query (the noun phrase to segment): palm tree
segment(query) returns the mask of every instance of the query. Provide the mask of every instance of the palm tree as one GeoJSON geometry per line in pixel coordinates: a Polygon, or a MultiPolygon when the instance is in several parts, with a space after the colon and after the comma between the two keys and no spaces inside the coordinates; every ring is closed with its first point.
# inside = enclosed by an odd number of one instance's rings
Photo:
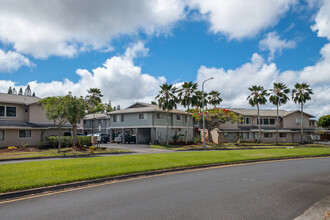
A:
{"type": "Polygon", "coordinates": [[[276,124],[276,144],[278,144],[278,126],[278,114],[279,106],[282,104],[286,104],[286,103],[289,99],[286,94],[287,94],[290,92],[290,88],[289,90],[284,83],[273,83],[273,88],[268,90],[272,93],[270,94],[269,100],[272,104],[276,105],[277,109],[276,124]]]}
{"type": "Polygon", "coordinates": [[[313,94],[312,89],[310,89],[308,84],[304,83],[296,83],[294,89],[292,89],[292,100],[296,103],[300,104],[301,106],[301,117],[300,121],[301,127],[301,143],[303,143],[303,108],[304,102],[305,104],[307,100],[311,100],[310,94],[311,95],[313,94]]]}
{"type": "Polygon", "coordinates": [[[220,92],[214,90],[212,91],[208,94],[208,103],[214,106],[215,109],[216,107],[216,105],[221,103],[222,101],[222,99],[220,97],[220,92]]]}
{"type": "Polygon", "coordinates": [[[254,85],[248,89],[252,92],[251,93],[247,98],[248,101],[249,99],[249,103],[252,107],[257,106],[258,112],[258,124],[259,126],[258,141],[260,144],[261,130],[259,108],[259,106],[265,104],[267,101],[266,96],[268,96],[267,90],[265,90],[263,86],[261,86],[254,85]]]}
{"type": "Polygon", "coordinates": [[[175,94],[177,92],[176,87],[173,86],[173,84],[169,84],[165,83],[164,84],[160,86],[161,90],[157,96],[156,95],[156,99],[158,99],[158,105],[159,107],[167,112],[167,118],[166,137],[166,143],[168,146],[168,136],[169,118],[169,111],[173,109],[174,108],[176,108],[178,100],[175,94]]]}
{"type": "Polygon", "coordinates": [[[178,97],[179,95],[180,102],[185,108],[186,106],[188,111],[187,126],[187,131],[186,144],[188,143],[189,133],[189,122],[190,110],[190,106],[195,106],[197,103],[197,97],[196,95],[198,84],[191,81],[189,82],[184,82],[181,89],[177,92],[179,92],[178,97]]]}
{"type": "Polygon", "coordinates": [[[208,102],[208,100],[206,98],[208,94],[209,93],[204,92],[204,95],[202,91],[196,91],[196,104],[195,106],[199,108],[202,108],[203,102],[202,104],[203,100],[203,95],[204,97],[204,105],[207,106],[208,102]]]}

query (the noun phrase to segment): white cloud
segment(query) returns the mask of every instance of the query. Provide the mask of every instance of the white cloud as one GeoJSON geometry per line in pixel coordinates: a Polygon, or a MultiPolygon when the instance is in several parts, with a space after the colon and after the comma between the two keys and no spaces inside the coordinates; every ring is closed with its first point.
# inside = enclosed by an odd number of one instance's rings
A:
{"type": "Polygon", "coordinates": [[[199,9],[200,12],[207,17],[211,25],[210,30],[214,33],[221,33],[227,36],[231,39],[240,39],[254,36],[264,29],[268,27],[276,25],[278,21],[290,8],[298,2],[297,0],[248,0],[250,1],[242,0],[232,0],[228,1],[210,0],[201,1],[197,0],[190,0],[190,7],[199,9]]]}
{"type": "Polygon", "coordinates": [[[276,32],[269,32],[266,37],[259,42],[259,46],[262,51],[270,50],[269,51],[269,57],[268,61],[270,61],[274,59],[276,53],[281,54],[283,49],[288,49],[297,47],[296,46],[296,42],[291,40],[288,41],[284,39],[285,40],[281,40],[279,36],[278,36],[276,32]]]}
{"type": "MultiPolygon", "coordinates": [[[[254,85],[262,85],[266,89],[271,88],[274,82],[284,82],[289,88],[293,88],[294,84],[298,82],[307,82],[314,91],[314,94],[311,101],[306,102],[305,110],[310,113],[319,117],[330,112],[330,96],[328,95],[330,91],[330,72],[326,72],[318,74],[320,69],[322,69],[325,61],[322,60],[312,67],[307,67],[301,71],[292,71],[280,72],[274,63],[267,64],[261,56],[257,54],[253,54],[251,62],[246,63],[233,70],[226,70],[219,68],[200,66],[202,67],[198,70],[197,81],[201,86],[202,81],[210,77],[214,77],[214,80],[208,81],[205,85],[206,91],[217,90],[220,92],[223,100],[222,105],[226,107],[242,107],[251,108],[246,100],[249,93],[248,88],[254,85]]],[[[286,109],[296,109],[300,107],[291,101],[281,108],[286,109]]],[[[267,105],[261,108],[275,108],[269,102],[267,105]]],[[[325,62],[329,65],[330,61],[325,62]]]]}
{"type": "Polygon", "coordinates": [[[315,18],[315,24],[311,27],[313,31],[316,31],[318,36],[320,37],[324,37],[330,40],[330,1],[324,0],[323,0],[318,3],[321,5],[320,9],[317,14],[315,18]]]}
{"type": "MultiPolygon", "coordinates": [[[[30,86],[32,91],[36,93],[37,96],[41,97],[61,95],[66,95],[70,90],[74,95],[81,96],[79,95],[85,96],[88,88],[99,88],[104,96],[104,102],[107,102],[109,99],[113,101],[113,104],[119,104],[123,107],[133,103],[135,101],[150,101],[155,97],[159,89],[159,85],[166,81],[164,77],[156,78],[150,75],[142,73],[140,67],[134,65],[134,59],[138,54],[142,54],[146,55],[147,51],[142,42],[138,42],[127,49],[125,54],[121,56],[115,56],[106,60],[102,67],[98,67],[91,72],[85,69],[79,69],[75,72],[80,76],[79,82],[75,83],[67,79],[62,82],[60,81],[53,81],[49,83],[46,83],[34,81],[28,83],[30,86]]],[[[7,92],[9,86],[15,86],[18,88],[19,86],[10,81],[0,81],[0,87],[2,92],[7,92]]]]}
{"type": "Polygon", "coordinates": [[[15,71],[22,66],[32,66],[33,64],[29,59],[18,53],[11,51],[6,52],[0,49],[0,72],[8,72],[15,71]]]}
{"type": "Polygon", "coordinates": [[[17,0],[10,1],[1,1],[0,6],[0,41],[7,44],[11,44],[18,53],[30,54],[37,58],[46,58],[52,55],[73,57],[79,51],[89,49],[109,49],[109,43],[112,38],[125,34],[135,34],[139,31],[149,34],[157,33],[168,32],[175,22],[185,17],[184,10],[185,5],[183,1],[177,0],[122,0],[110,1],[98,0],[94,1],[84,0],[78,2],[73,0],[63,0],[49,1],[35,0],[31,1],[17,0]]]}

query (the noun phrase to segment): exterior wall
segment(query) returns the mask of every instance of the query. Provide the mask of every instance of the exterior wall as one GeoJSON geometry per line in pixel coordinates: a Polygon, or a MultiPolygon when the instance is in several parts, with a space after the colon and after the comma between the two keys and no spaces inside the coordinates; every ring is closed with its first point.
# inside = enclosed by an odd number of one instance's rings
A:
{"type": "Polygon", "coordinates": [[[111,115],[111,126],[112,128],[121,127],[133,127],[131,128],[147,126],[151,127],[152,125],[152,113],[148,112],[149,113],[145,113],[145,118],[143,119],[139,119],[139,114],[137,113],[124,114],[124,122],[120,122],[120,116],[122,114],[117,114],[117,122],[113,122],[113,116],[115,115],[111,115]]]}
{"type": "Polygon", "coordinates": [[[27,122],[34,123],[52,123],[52,121],[49,121],[46,116],[46,114],[41,105],[37,104],[33,104],[29,106],[29,121],[27,122]]]}
{"type": "Polygon", "coordinates": [[[84,120],[83,125],[83,129],[84,133],[90,134],[93,133],[109,133],[109,129],[110,119],[87,119],[89,120],[84,120]],[[102,121],[99,121],[100,120],[102,121]]]}
{"type": "MultiPolygon", "coordinates": [[[[155,143],[165,144],[166,142],[166,126],[165,128],[161,127],[157,127],[156,129],[155,127],[155,143]]],[[[175,134],[180,135],[185,135],[186,131],[186,129],[184,128],[169,128],[168,135],[170,144],[172,141],[173,143],[173,137],[175,134]]],[[[193,128],[189,129],[189,137],[188,141],[192,141],[193,139],[193,128]]],[[[184,141],[183,139],[182,141],[184,141]]]]}
{"type": "Polygon", "coordinates": [[[238,123],[237,122],[233,123],[229,122],[227,122],[221,125],[221,129],[238,129],[238,123]]]}
{"type": "Polygon", "coordinates": [[[28,144],[28,146],[36,146],[41,144],[41,130],[39,129],[31,130],[31,138],[19,138],[19,130],[17,129],[9,129],[5,130],[5,141],[1,142],[0,143],[0,147],[5,147],[14,146],[18,147],[23,145],[24,144],[28,144]]]}
{"type": "MultiPolygon", "coordinates": [[[[283,128],[293,128],[300,129],[301,125],[296,123],[296,118],[300,118],[301,116],[300,112],[296,112],[296,113],[291,114],[283,118],[283,128]]],[[[303,128],[314,128],[309,125],[309,118],[305,113],[303,116],[303,128]]]]}
{"type": "Polygon", "coordinates": [[[0,120],[5,120],[22,121],[27,121],[27,114],[25,110],[25,106],[23,105],[14,104],[6,103],[1,102],[0,105],[1,106],[17,107],[16,108],[16,117],[6,117],[0,116],[0,120]]]}

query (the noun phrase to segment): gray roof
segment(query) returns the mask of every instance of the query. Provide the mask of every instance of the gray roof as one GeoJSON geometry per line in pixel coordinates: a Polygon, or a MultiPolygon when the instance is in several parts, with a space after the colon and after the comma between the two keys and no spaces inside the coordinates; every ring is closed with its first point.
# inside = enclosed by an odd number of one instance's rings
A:
{"type": "MultiPolygon", "coordinates": [[[[31,123],[19,121],[5,120],[0,120],[0,127],[11,128],[23,127],[26,128],[42,128],[46,129],[51,128],[56,128],[56,126],[52,123],[31,123]]],[[[73,127],[69,124],[66,124],[62,125],[62,128],[71,128],[73,127]]]]}
{"type": "Polygon", "coordinates": [[[108,119],[108,115],[105,113],[97,113],[93,114],[87,114],[84,118],[85,120],[100,119],[108,119]]]}
{"type": "MultiPolygon", "coordinates": [[[[106,113],[111,115],[115,114],[119,114],[132,113],[151,112],[160,112],[165,113],[167,112],[161,109],[156,105],[145,103],[138,102],[124,109],[111,112],[106,113]]],[[[186,112],[181,110],[175,109],[172,110],[168,112],[172,113],[183,114],[189,114],[186,112]]]]}
{"type": "Polygon", "coordinates": [[[0,93],[0,102],[3,103],[21,104],[29,105],[37,102],[41,99],[40,98],[31,96],[17,95],[10,94],[4,93],[0,93]]]}
{"type": "MultiPolygon", "coordinates": [[[[253,109],[237,108],[230,108],[230,110],[237,114],[245,116],[257,116],[258,114],[258,113],[257,109],[253,109]]],[[[259,113],[261,117],[276,117],[277,113],[277,111],[276,110],[268,109],[260,109],[260,111],[259,113]]],[[[285,117],[291,114],[297,112],[301,112],[298,110],[293,111],[279,110],[279,117],[285,117]]],[[[310,117],[314,118],[315,116],[309,114],[304,112],[304,114],[308,115],[310,117]]]]}

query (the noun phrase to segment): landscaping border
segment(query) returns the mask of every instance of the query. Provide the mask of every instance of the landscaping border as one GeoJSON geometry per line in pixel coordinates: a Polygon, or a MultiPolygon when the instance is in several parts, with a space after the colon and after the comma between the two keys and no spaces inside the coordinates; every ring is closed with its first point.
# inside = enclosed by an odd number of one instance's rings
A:
{"type": "Polygon", "coordinates": [[[153,171],[141,172],[131,174],[116,176],[109,177],[96,179],[63,184],[24,190],[5,193],[0,193],[0,201],[3,201],[15,198],[22,197],[30,195],[35,194],[49,193],[71,188],[78,187],[86,186],[87,185],[98,184],[111,181],[120,180],[125,180],[148,176],[163,174],[188,170],[194,170],[202,168],[214,167],[221,166],[239,164],[247,164],[259,162],[264,162],[279,161],[299,159],[318,158],[326,158],[330,157],[330,153],[329,155],[304,156],[288,157],[283,157],[267,159],[263,159],[255,160],[257,159],[242,161],[226,162],[220,163],[200,165],[194,166],[173,168],[169,169],[157,170],[153,171]]]}

